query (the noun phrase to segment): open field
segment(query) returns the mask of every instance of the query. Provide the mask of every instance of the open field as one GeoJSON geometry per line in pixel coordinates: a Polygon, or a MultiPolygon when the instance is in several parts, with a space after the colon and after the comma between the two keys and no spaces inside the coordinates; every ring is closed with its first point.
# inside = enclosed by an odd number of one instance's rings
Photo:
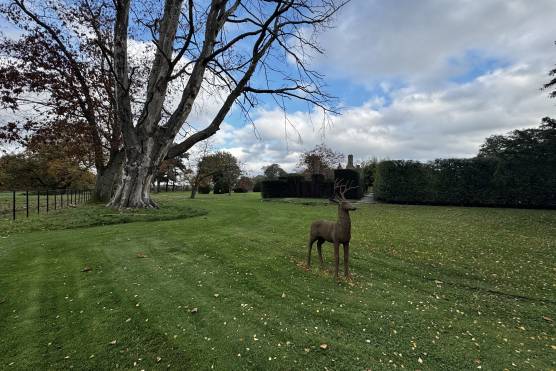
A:
{"type": "MultiPolygon", "coordinates": [[[[18,226],[7,220],[0,220],[0,369],[167,369],[316,369],[353,370],[396,368],[425,369],[555,369],[556,361],[556,211],[386,205],[365,205],[352,214],[353,227],[351,268],[354,280],[335,282],[329,271],[304,270],[309,221],[319,218],[335,218],[336,207],[319,202],[302,204],[260,201],[259,194],[201,195],[194,201],[181,192],[156,195],[163,205],[162,210],[121,214],[95,205],[61,211],[59,219],[35,218],[18,226]]],[[[327,269],[332,269],[330,244],[324,244],[327,269]]]]}

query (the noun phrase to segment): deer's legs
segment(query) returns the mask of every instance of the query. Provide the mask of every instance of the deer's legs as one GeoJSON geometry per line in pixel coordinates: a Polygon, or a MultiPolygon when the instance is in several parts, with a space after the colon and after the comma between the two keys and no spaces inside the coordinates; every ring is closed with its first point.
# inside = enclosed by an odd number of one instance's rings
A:
{"type": "Polygon", "coordinates": [[[339,266],[339,244],[338,242],[334,242],[334,249],[335,267],[335,278],[338,278],[339,266]]]}
{"type": "Polygon", "coordinates": [[[322,253],[322,246],[324,242],[324,240],[320,239],[317,242],[317,246],[320,263],[320,267],[323,268],[324,264],[322,253]]]}
{"type": "Polygon", "coordinates": [[[351,276],[350,272],[349,271],[349,242],[345,242],[347,243],[343,243],[344,251],[344,274],[346,278],[350,278],[351,276]]]}
{"type": "Polygon", "coordinates": [[[311,264],[311,253],[313,244],[316,239],[310,237],[308,243],[308,251],[307,264],[307,268],[310,268],[311,264]]]}

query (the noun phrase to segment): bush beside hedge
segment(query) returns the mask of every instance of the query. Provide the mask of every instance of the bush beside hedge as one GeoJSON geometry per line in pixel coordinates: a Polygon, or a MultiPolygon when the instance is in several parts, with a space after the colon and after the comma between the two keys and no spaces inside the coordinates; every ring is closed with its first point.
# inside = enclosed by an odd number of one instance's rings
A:
{"type": "Polygon", "coordinates": [[[444,159],[426,163],[411,161],[384,161],[378,164],[374,186],[374,193],[377,200],[394,203],[431,204],[446,205],[556,208],[556,169],[553,163],[543,163],[542,158],[532,162],[524,159],[511,161],[492,158],[474,158],[472,159],[444,159]]]}

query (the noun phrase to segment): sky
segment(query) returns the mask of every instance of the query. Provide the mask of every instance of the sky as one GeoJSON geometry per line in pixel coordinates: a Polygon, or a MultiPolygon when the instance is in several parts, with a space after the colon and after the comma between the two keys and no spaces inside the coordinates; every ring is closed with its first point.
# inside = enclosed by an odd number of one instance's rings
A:
{"type": "Polygon", "coordinates": [[[324,123],[318,112],[292,109],[287,112],[288,123],[279,107],[268,100],[251,112],[255,127],[237,115],[231,114],[213,139],[214,146],[232,152],[252,174],[260,173],[263,166],[276,162],[289,171],[294,171],[300,153],[322,143],[341,153],[354,155],[356,162],[373,158],[428,160],[438,158],[474,156],[486,137],[515,129],[538,126],[543,116],[556,116],[556,100],[550,100],[540,88],[548,79],[548,72],[556,63],[556,21],[556,1],[550,0],[394,0],[352,0],[335,19],[335,27],[319,35],[319,41],[326,53],[311,60],[312,66],[326,75],[327,91],[340,99],[341,115],[332,117],[324,123]]]}
{"type": "MultiPolygon", "coordinates": [[[[474,156],[486,137],[515,129],[538,126],[542,117],[549,116],[556,117],[556,100],[550,100],[546,91],[539,89],[549,80],[548,73],[556,63],[556,0],[352,0],[335,18],[334,27],[318,35],[317,40],[325,51],[324,55],[315,55],[309,65],[325,75],[325,90],[338,98],[341,114],[322,119],[321,113],[302,104],[292,104],[285,113],[272,99],[265,99],[249,113],[253,122],[247,121],[236,109],[227,117],[220,130],[211,140],[213,148],[232,152],[241,162],[250,175],[261,174],[263,166],[278,162],[286,171],[295,171],[300,154],[322,143],[346,155],[353,154],[357,162],[372,159],[409,159],[426,161],[438,158],[461,158],[474,156]]],[[[201,96],[189,121],[200,129],[210,122],[222,101],[201,96]]],[[[146,46],[133,40],[129,49],[140,54],[146,46]]],[[[5,34],[18,33],[0,18],[0,25],[5,34]]]]}

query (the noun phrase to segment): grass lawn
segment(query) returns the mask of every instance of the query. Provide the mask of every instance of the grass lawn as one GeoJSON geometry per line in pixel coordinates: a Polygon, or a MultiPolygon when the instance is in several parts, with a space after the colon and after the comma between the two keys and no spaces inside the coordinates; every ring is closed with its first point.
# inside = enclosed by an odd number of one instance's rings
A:
{"type": "MultiPolygon", "coordinates": [[[[96,205],[67,209],[56,215],[33,218],[18,226],[7,220],[0,221],[0,369],[212,369],[302,369],[355,370],[396,368],[425,369],[556,369],[556,211],[385,205],[365,205],[352,214],[353,228],[351,269],[355,280],[335,282],[330,271],[304,270],[308,225],[314,218],[335,218],[336,208],[318,203],[261,202],[259,194],[201,195],[194,201],[181,192],[156,195],[164,207],[157,212],[116,213],[96,205]]],[[[328,270],[332,268],[330,243],[324,245],[328,270]]]]}

